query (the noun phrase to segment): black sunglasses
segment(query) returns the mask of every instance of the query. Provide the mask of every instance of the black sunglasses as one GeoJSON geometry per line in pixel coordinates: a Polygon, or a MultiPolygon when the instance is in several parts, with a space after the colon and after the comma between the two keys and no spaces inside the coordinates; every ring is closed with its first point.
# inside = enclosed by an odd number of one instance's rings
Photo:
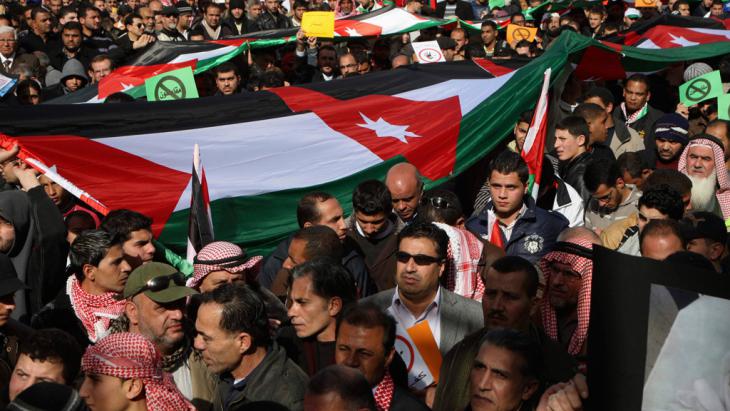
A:
{"type": "Polygon", "coordinates": [[[424,198],[421,202],[425,205],[430,203],[433,207],[437,208],[444,209],[452,208],[452,204],[445,199],[441,197],[432,197],[428,198],[424,198]]]}
{"type": "Polygon", "coordinates": [[[137,294],[147,291],[158,292],[168,288],[171,281],[176,285],[181,286],[185,286],[186,279],[182,273],[177,272],[170,275],[164,276],[155,277],[147,281],[145,285],[138,290],[137,294]]]}
{"type": "Polygon", "coordinates": [[[440,258],[427,255],[420,254],[412,255],[406,252],[398,251],[396,254],[396,258],[398,262],[404,263],[408,263],[412,257],[416,265],[423,266],[430,265],[435,263],[439,263],[443,260],[440,258]]]}

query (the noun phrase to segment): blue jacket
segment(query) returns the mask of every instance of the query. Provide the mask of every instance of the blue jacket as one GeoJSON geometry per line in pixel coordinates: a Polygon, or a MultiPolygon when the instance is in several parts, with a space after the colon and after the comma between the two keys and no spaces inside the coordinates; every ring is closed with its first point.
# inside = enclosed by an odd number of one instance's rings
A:
{"type": "MultiPolygon", "coordinates": [[[[505,245],[505,254],[522,257],[534,264],[538,262],[540,258],[550,251],[556,242],[557,237],[561,231],[568,227],[569,223],[565,217],[560,214],[537,207],[532,197],[526,197],[527,210],[516,222],[509,240],[505,245]]],[[[488,210],[492,209],[493,205],[491,201],[478,215],[470,217],[465,224],[467,229],[485,241],[489,241],[488,234],[488,210]]]]}

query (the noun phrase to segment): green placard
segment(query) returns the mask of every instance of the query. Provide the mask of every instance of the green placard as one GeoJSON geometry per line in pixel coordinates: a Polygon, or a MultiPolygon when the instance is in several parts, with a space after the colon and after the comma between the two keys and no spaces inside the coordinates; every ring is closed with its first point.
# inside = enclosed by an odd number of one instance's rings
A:
{"type": "Polygon", "coordinates": [[[181,69],[170,71],[150,78],[145,81],[146,94],[148,101],[164,101],[197,98],[199,97],[192,69],[189,66],[181,69]]]}
{"type": "Polygon", "coordinates": [[[713,72],[697,77],[681,85],[679,89],[680,101],[685,105],[689,107],[706,100],[723,95],[723,88],[719,70],[713,72]]]}
{"type": "Polygon", "coordinates": [[[730,121],[730,94],[725,94],[718,97],[718,115],[719,119],[723,120],[730,121]]]}
{"type": "Polygon", "coordinates": [[[503,8],[505,5],[505,1],[503,0],[489,0],[489,6],[490,10],[496,7],[503,8]]]}

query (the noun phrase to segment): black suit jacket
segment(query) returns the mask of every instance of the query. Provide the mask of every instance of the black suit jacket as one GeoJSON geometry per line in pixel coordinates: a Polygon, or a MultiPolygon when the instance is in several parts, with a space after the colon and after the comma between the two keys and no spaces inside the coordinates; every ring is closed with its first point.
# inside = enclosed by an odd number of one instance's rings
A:
{"type": "Polygon", "coordinates": [[[411,394],[405,389],[397,385],[396,385],[394,389],[393,397],[388,411],[431,411],[426,405],[411,394]]]}
{"type": "MultiPolygon", "coordinates": [[[[457,0],[456,5],[455,15],[459,18],[463,20],[474,20],[473,10],[471,6],[467,1],[457,0]]],[[[439,2],[435,10],[434,15],[439,18],[444,18],[447,1],[443,1],[439,2]]]]}

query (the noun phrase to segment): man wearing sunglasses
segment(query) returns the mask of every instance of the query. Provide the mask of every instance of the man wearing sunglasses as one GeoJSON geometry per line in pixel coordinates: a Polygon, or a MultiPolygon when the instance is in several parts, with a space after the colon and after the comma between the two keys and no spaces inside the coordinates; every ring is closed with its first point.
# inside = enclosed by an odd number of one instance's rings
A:
{"type": "Polygon", "coordinates": [[[470,333],[479,329],[483,324],[483,316],[478,302],[458,295],[449,291],[440,285],[440,278],[444,272],[448,242],[448,235],[434,224],[417,222],[405,227],[398,236],[398,242],[396,278],[396,288],[383,291],[365,300],[373,303],[393,316],[398,324],[399,333],[423,322],[427,322],[433,337],[442,355],[446,354],[452,347],[470,333]]]}
{"type": "Polygon", "coordinates": [[[212,378],[199,357],[194,354],[192,328],[185,314],[186,298],[198,292],[185,286],[185,277],[172,266],[156,262],[150,262],[139,267],[130,274],[123,292],[123,297],[126,301],[123,320],[114,324],[114,328],[142,335],[154,344],[163,357],[163,369],[172,375],[176,386],[185,397],[200,409],[208,409],[213,400],[213,392],[209,382],[212,378]]]}

